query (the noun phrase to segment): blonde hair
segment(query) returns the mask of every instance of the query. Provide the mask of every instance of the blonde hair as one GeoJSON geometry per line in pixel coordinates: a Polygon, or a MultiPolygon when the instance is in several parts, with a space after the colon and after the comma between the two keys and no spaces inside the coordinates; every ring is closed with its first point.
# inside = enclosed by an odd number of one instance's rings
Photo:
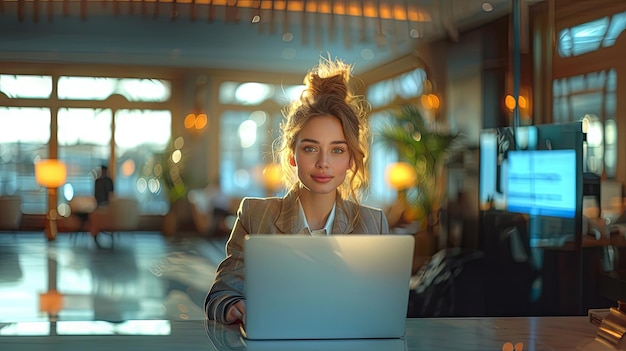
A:
{"type": "Polygon", "coordinates": [[[299,133],[305,124],[312,118],[329,115],[338,119],[341,123],[351,157],[352,167],[348,172],[345,180],[338,190],[338,194],[344,199],[350,199],[358,203],[369,184],[369,146],[371,142],[371,135],[369,123],[367,117],[370,107],[366,100],[361,96],[354,95],[350,89],[349,82],[352,72],[352,66],[337,59],[333,60],[322,57],[318,65],[314,66],[307,74],[304,79],[305,89],[298,100],[294,101],[283,109],[284,119],[281,124],[281,134],[275,141],[274,148],[283,173],[283,181],[288,189],[293,189],[300,183],[294,168],[288,162],[295,152],[295,144],[299,133]]]}

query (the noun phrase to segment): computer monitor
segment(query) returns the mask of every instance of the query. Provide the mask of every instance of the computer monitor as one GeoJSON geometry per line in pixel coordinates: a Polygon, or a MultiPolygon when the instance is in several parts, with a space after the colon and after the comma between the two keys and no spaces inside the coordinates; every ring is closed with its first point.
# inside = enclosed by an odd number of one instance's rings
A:
{"type": "Polygon", "coordinates": [[[552,124],[517,127],[501,127],[482,130],[480,136],[480,158],[479,203],[481,211],[494,210],[523,213],[549,217],[574,218],[577,212],[582,206],[582,161],[583,143],[582,122],[552,124]],[[553,177],[544,179],[540,182],[541,177],[553,177]],[[547,189],[548,185],[555,189],[547,189]],[[548,190],[557,192],[551,194],[548,190]]]}
{"type": "Polygon", "coordinates": [[[575,218],[577,203],[577,169],[576,149],[564,149],[562,150],[513,150],[508,153],[508,168],[506,174],[506,211],[534,215],[568,218],[575,218]]]}

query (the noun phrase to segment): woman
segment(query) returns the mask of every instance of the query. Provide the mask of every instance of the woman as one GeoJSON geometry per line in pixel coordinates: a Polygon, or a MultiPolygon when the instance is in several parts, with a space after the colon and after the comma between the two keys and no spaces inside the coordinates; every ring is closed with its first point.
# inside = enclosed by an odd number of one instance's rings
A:
{"type": "Polygon", "coordinates": [[[306,89],[298,100],[284,109],[285,119],[281,125],[281,134],[274,146],[283,171],[283,179],[289,191],[284,197],[258,198],[244,198],[239,207],[236,221],[226,247],[226,258],[218,265],[216,277],[205,301],[205,309],[208,318],[222,323],[245,322],[245,313],[243,245],[245,236],[249,234],[301,234],[320,235],[343,234],[387,234],[389,230],[387,219],[381,210],[361,205],[360,199],[369,182],[368,162],[370,139],[370,130],[366,114],[369,106],[365,100],[352,94],[349,88],[349,80],[352,67],[339,60],[323,59],[305,76],[306,89]]]}

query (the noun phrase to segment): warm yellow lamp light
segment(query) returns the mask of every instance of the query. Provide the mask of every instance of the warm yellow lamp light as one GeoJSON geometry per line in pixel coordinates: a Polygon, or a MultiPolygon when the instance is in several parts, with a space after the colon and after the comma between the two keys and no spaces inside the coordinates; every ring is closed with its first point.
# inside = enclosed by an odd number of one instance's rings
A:
{"type": "Polygon", "coordinates": [[[428,109],[438,109],[440,105],[440,101],[438,96],[435,94],[431,93],[429,94],[425,94],[421,96],[421,102],[424,107],[428,109]]]}
{"type": "Polygon", "coordinates": [[[515,97],[511,95],[507,95],[505,98],[505,105],[511,112],[515,109],[517,105],[517,101],[519,101],[519,108],[522,109],[526,109],[528,106],[528,102],[526,98],[524,96],[520,95],[516,101],[515,97]]]}
{"type": "Polygon", "coordinates": [[[386,179],[389,185],[395,189],[400,191],[411,187],[417,184],[417,174],[415,168],[411,165],[405,162],[396,162],[398,163],[393,163],[387,166],[386,171],[386,179]]]}
{"type": "Polygon", "coordinates": [[[64,301],[64,296],[55,290],[51,290],[47,292],[39,295],[39,311],[47,313],[56,316],[63,309],[64,301]]]}
{"type": "Polygon", "coordinates": [[[207,126],[208,122],[208,116],[204,113],[195,114],[193,113],[189,113],[184,120],[185,129],[199,131],[203,129],[207,126]]]}
{"type": "Polygon", "coordinates": [[[395,226],[401,225],[401,223],[409,223],[417,218],[416,209],[407,203],[406,194],[407,189],[414,186],[418,183],[417,178],[417,173],[414,167],[408,163],[404,162],[399,162],[395,163],[392,163],[387,166],[385,172],[385,177],[388,184],[393,188],[398,191],[396,200],[387,213],[387,217],[390,223],[390,225],[395,226]]]}
{"type": "Polygon", "coordinates": [[[265,186],[269,193],[274,193],[283,185],[282,180],[282,174],[279,164],[272,163],[268,165],[263,169],[263,181],[265,186]]]}
{"type": "Polygon", "coordinates": [[[56,222],[57,216],[56,204],[57,198],[57,188],[61,186],[65,183],[67,174],[66,165],[61,161],[54,159],[47,159],[35,163],[35,174],[36,180],[39,185],[47,188],[48,192],[48,205],[47,224],[45,230],[48,240],[53,240],[56,238],[57,230],[56,222]]]}
{"type": "Polygon", "coordinates": [[[36,163],[35,164],[35,174],[37,183],[41,186],[48,188],[57,188],[64,184],[66,180],[66,165],[62,162],[58,160],[52,159],[42,160],[36,163]]]}

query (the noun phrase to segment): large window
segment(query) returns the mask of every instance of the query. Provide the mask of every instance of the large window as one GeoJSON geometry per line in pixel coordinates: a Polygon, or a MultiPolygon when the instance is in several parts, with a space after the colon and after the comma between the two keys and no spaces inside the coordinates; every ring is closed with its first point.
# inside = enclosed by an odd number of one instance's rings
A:
{"type": "Polygon", "coordinates": [[[274,160],[271,153],[273,140],[278,137],[279,127],[282,120],[281,109],[291,101],[298,98],[304,87],[303,85],[282,86],[252,82],[225,82],[220,85],[219,100],[229,108],[222,114],[220,121],[220,182],[222,190],[228,195],[237,197],[244,196],[262,196],[267,195],[266,185],[263,181],[263,170],[274,160]]]}
{"type": "Polygon", "coordinates": [[[114,175],[116,195],[136,198],[139,202],[143,213],[166,213],[169,207],[167,195],[159,176],[154,170],[171,137],[171,113],[165,106],[171,95],[171,83],[163,80],[126,78],[62,76],[55,80],[52,76],[20,75],[0,75],[0,103],[0,119],[0,195],[21,195],[23,202],[22,209],[24,213],[43,214],[47,209],[47,192],[36,184],[34,176],[34,163],[39,159],[49,158],[51,141],[55,138],[58,145],[57,156],[67,164],[67,181],[58,194],[59,205],[64,205],[76,196],[91,196],[94,192],[94,181],[101,165],[114,165],[116,171],[114,175]],[[52,135],[54,118],[57,123],[57,135],[52,135]],[[52,88],[56,84],[57,96],[52,96],[52,88]],[[52,115],[53,106],[57,107],[56,117],[52,115]],[[153,109],[160,104],[164,109],[153,109]]]}
{"type": "Polygon", "coordinates": [[[50,140],[50,124],[51,120],[50,109],[46,108],[14,107],[0,107],[0,155],[0,195],[20,195],[22,199],[22,210],[26,213],[46,213],[46,192],[37,185],[34,174],[34,161],[48,157],[48,144],[50,140]]]}
{"type": "Polygon", "coordinates": [[[151,213],[164,214],[170,209],[165,185],[159,176],[157,163],[164,161],[159,159],[168,146],[171,135],[171,111],[159,110],[118,110],[115,116],[115,129],[116,177],[116,193],[128,197],[133,197],[139,200],[140,207],[144,213],[151,213]]]}
{"type": "MultiPolygon", "coordinates": [[[[617,151],[617,124],[616,120],[617,102],[616,93],[618,76],[615,69],[611,68],[604,70],[553,80],[553,109],[555,122],[563,122],[583,120],[587,126],[587,138],[585,146],[584,170],[604,177],[608,179],[614,179],[616,175],[617,151]]],[[[626,28],[626,12],[621,12],[613,15],[604,17],[561,30],[559,34],[558,53],[560,57],[573,57],[584,54],[593,55],[602,55],[600,50],[614,45],[617,39],[626,28]]]]}
{"type": "MultiPolygon", "coordinates": [[[[617,80],[617,74],[615,69],[608,69],[589,73],[553,80],[553,100],[554,123],[584,120],[587,127],[587,138],[585,146],[584,170],[613,180],[616,175],[617,149],[617,124],[615,119],[617,106],[616,94],[617,80]]],[[[558,46],[558,54],[562,57],[571,57],[590,53],[614,45],[617,38],[626,28],[626,12],[622,12],[577,25],[560,31],[558,46]]]]}
{"type": "Polygon", "coordinates": [[[59,99],[68,100],[85,100],[102,101],[107,99],[114,95],[119,95],[132,102],[165,102],[170,98],[171,92],[171,87],[169,82],[163,80],[149,79],[114,78],[98,77],[73,77],[65,76],[59,78],[58,87],[58,95],[59,99]]]}
{"type": "Polygon", "coordinates": [[[370,171],[371,179],[369,197],[369,202],[378,206],[384,206],[393,203],[397,198],[396,190],[391,187],[386,180],[386,167],[390,164],[398,161],[398,154],[394,150],[390,150],[387,145],[383,144],[376,132],[389,124],[386,119],[390,118],[387,113],[383,112],[372,115],[370,121],[371,127],[374,132],[374,140],[371,149],[370,171]]]}
{"type": "Polygon", "coordinates": [[[68,165],[68,176],[67,181],[63,188],[62,196],[66,202],[76,196],[89,196],[94,194],[93,182],[100,165],[108,165],[110,152],[112,111],[109,109],[63,108],[58,111],[58,133],[59,157],[68,165]]]}
{"type": "Polygon", "coordinates": [[[609,17],[606,17],[561,30],[559,34],[558,53],[560,57],[569,57],[576,56],[595,51],[603,47],[609,47],[614,45],[617,39],[626,27],[626,12],[622,12],[609,17]]]}
{"type": "Polygon", "coordinates": [[[232,136],[228,138],[221,138],[220,181],[224,192],[234,196],[265,196],[265,186],[263,182],[263,169],[272,162],[271,145],[273,138],[276,134],[281,116],[275,113],[271,115],[263,111],[258,110],[251,113],[240,111],[228,111],[222,115],[221,124],[221,136],[232,136]]]}
{"type": "Polygon", "coordinates": [[[600,175],[605,174],[608,179],[615,178],[617,153],[617,132],[615,119],[616,109],[616,95],[617,73],[613,70],[597,72],[555,80],[553,84],[554,104],[554,123],[585,120],[588,127],[585,157],[585,170],[600,175]]]}
{"type": "Polygon", "coordinates": [[[367,93],[368,100],[375,109],[382,108],[393,105],[398,99],[406,101],[410,101],[420,96],[427,91],[427,74],[423,68],[417,68],[417,69],[404,73],[396,77],[378,82],[370,86],[367,93]]]}

